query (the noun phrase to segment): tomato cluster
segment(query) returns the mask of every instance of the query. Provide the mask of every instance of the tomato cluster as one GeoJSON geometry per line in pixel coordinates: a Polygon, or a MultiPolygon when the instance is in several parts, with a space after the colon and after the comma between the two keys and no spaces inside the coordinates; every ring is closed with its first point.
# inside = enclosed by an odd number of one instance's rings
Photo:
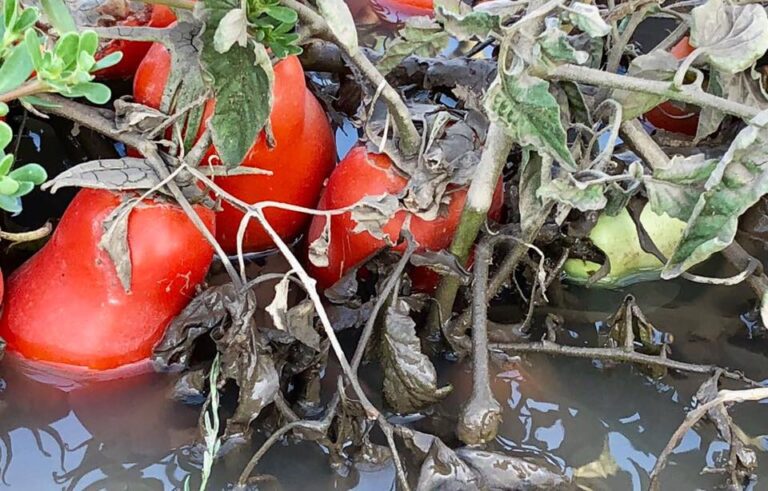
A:
{"type": "MultiPolygon", "coordinates": [[[[29,359],[107,370],[147,358],[172,319],[186,306],[204,280],[213,259],[213,248],[177,203],[158,196],[138,202],[136,193],[83,188],[69,205],[48,244],[9,277],[0,322],[0,335],[7,341],[9,349],[29,359]],[[116,215],[128,206],[132,206],[122,239],[114,229],[116,215]],[[124,259],[111,253],[120,239],[128,242],[124,259]],[[130,278],[127,286],[123,259],[129,260],[130,278]]],[[[270,147],[263,131],[256,138],[240,165],[269,172],[215,178],[216,185],[245,203],[276,202],[308,208],[331,209],[351,206],[367,196],[400,195],[409,182],[386,155],[370,153],[363,147],[353,148],[337,167],[334,134],[323,108],[308,88],[300,61],[294,56],[279,61],[274,68],[273,103],[270,119],[274,139],[270,147]]],[[[405,210],[398,211],[383,227],[389,241],[358,231],[349,212],[331,217],[327,267],[308,266],[324,289],[391,243],[397,243],[406,223],[421,251],[447,249],[456,228],[468,193],[465,187],[448,188],[444,209],[435,220],[426,220],[405,210]]],[[[99,73],[101,78],[132,78],[135,101],[158,109],[171,71],[171,57],[164,45],[114,40],[100,52],[99,57],[120,50],[125,54],[121,63],[99,73]]],[[[195,204],[194,211],[228,254],[238,252],[237,233],[245,214],[224,201],[217,211],[195,204]]],[[[318,216],[309,224],[310,215],[275,207],[264,208],[264,216],[283,240],[291,241],[307,230],[307,244],[324,231],[326,217],[318,216]]],[[[168,26],[175,20],[172,10],[155,5],[120,22],[124,25],[168,26]]],[[[274,242],[257,221],[250,220],[242,244],[246,252],[273,249],[274,242]]],[[[431,291],[440,277],[426,269],[412,271],[415,288],[431,291]]],[[[501,180],[494,196],[491,218],[499,218],[503,201],[501,180]]],[[[204,158],[205,165],[220,165],[215,146],[210,146],[204,158]]],[[[216,100],[206,101],[201,123],[205,123],[216,111],[216,100]]],[[[431,10],[431,0],[408,0],[413,9],[431,10]]],[[[406,244],[399,243],[392,250],[402,252],[406,244]]],[[[200,124],[198,139],[206,124],[200,124]]]]}

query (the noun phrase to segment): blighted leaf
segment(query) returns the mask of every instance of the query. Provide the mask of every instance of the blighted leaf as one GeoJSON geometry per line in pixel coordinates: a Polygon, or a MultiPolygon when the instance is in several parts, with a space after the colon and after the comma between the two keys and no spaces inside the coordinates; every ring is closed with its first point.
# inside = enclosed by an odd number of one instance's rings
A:
{"type": "Polygon", "coordinates": [[[236,43],[241,47],[246,47],[248,38],[247,29],[248,25],[245,10],[241,8],[236,8],[231,10],[222,18],[217,27],[213,38],[215,50],[221,53],[225,53],[236,43]]]}
{"type": "Polygon", "coordinates": [[[225,437],[242,436],[248,432],[251,422],[257,418],[263,408],[272,403],[279,389],[279,377],[275,367],[275,363],[270,354],[262,351],[253,351],[227,350],[221,355],[222,375],[226,379],[231,379],[235,380],[239,388],[237,405],[234,414],[227,420],[225,437]]]}
{"type": "Polygon", "coordinates": [[[307,346],[317,351],[321,351],[321,338],[314,327],[315,310],[313,302],[309,299],[304,299],[296,305],[290,308],[287,313],[286,324],[288,332],[297,340],[307,346]]]}
{"type": "Polygon", "coordinates": [[[521,168],[519,190],[519,206],[521,221],[521,228],[524,236],[533,231],[536,226],[536,218],[542,210],[544,205],[537,192],[542,185],[543,181],[542,176],[543,172],[542,165],[542,158],[538,153],[524,150],[521,168]]]}
{"type": "Polygon", "coordinates": [[[734,74],[748,68],[768,51],[768,16],[763,6],[758,4],[744,5],[733,5],[722,0],[709,0],[704,4],[691,10],[691,23],[690,44],[714,67],[724,72],[734,74]]]}
{"type": "Polygon", "coordinates": [[[99,247],[106,252],[115,268],[118,278],[125,292],[131,292],[131,281],[132,273],[130,249],[128,239],[128,228],[129,220],[132,209],[136,206],[136,199],[130,199],[124,201],[118,206],[104,219],[103,223],[102,236],[99,242],[99,247]]]}
{"type": "Polygon", "coordinates": [[[560,107],[556,99],[549,93],[549,83],[541,79],[529,75],[523,71],[516,74],[500,74],[489,89],[486,96],[485,105],[491,120],[502,125],[509,137],[521,146],[534,148],[538,151],[548,153],[564,167],[570,170],[576,170],[577,165],[568,149],[566,142],[566,133],[560,121],[560,107]]]}
{"type": "MultiPolygon", "coordinates": [[[[707,85],[707,92],[760,110],[768,109],[768,96],[764,90],[761,72],[751,69],[733,75],[713,70],[710,73],[709,83],[707,85]]],[[[698,141],[716,132],[725,117],[724,113],[712,107],[702,107],[700,112],[697,130],[696,139],[698,141]]]]}
{"type": "Polygon", "coordinates": [[[456,449],[455,454],[473,470],[483,484],[483,489],[565,489],[570,487],[570,480],[563,474],[550,470],[543,466],[520,458],[469,447],[456,449]]]}
{"type": "Polygon", "coordinates": [[[546,56],[555,61],[559,61],[580,64],[586,63],[589,58],[588,52],[577,50],[572,46],[566,33],[561,30],[557,24],[551,23],[547,23],[546,29],[537,39],[538,42],[546,56]]]}
{"type": "Polygon", "coordinates": [[[389,194],[385,194],[377,196],[367,196],[356,203],[351,213],[351,217],[356,224],[353,233],[358,233],[367,232],[377,239],[383,239],[391,243],[397,241],[397,237],[392,238],[383,230],[384,226],[388,223],[400,208],[400,203],[396,196],[389,194]]]}
{"type": "MultiPolygon", "coordinates": [[[[630,64],[627,74],[629,76],[651,80],[664,81],[672,80],[678,66],[678,61],[672,54],[661,50],[656,50],[647,54],[636,57],[630,64]]],[[[666,100],[666,97],[625,90],[614,90],[614,99],[623,106],[623,121],[633,119],[643,114],[666,100]]]]}
{"type": "Polygon", "coordinates": [[[118,159],[112,159],[96,160],[83,163],[66,170],[42,186],[43,191],[49,189],[53,193],[64,187],[83,187],[95,189],[126,190],[136,190],[151,189],[162,181],[144,158],[125,157],[118,159]]]}
{"type": "Polygon", "coordinates": [[[446,48],[450,37],[439,24],[428,17],[413,17],[406,20],[404,27],[399,31],[398,36],[393,42],[387,45],[383,55],[377,63],[379,70],[385,75],[389,72],[408,56],[415,55],[426,57],[433,57],[446,48]]]}
{"type": "Polygon", "coordinates": [[[275,292],[273,300],[265,309],[267,313],[271,316],[274,325],[278,330],[288,331],[287,323],[288,297],[290,285],[290,276],[285,274],[274,288],[275,292]]]}
{"type": "Polygon", "coordinates": [[[407,306],[400,300],[387,309],[381,340],[380,357],[384,373],[384,395],[389,405],[398,413],[407,413],[417,411],[442,399],[452,390],[451,386],[437,388],[437,376],[434,366],[427,356],[422,353],[420,341],[415,332],[415,323],[407,313],[407,306]]]}
{"type": "Polygon", "coordinates": [[[347,4],[342,0],[318,0],[317,4],[320,13],[327,23],[336,38],[350,51],[356,51],[358,48],[357,29],[354,20],[347,4]]]}
{"type": "Polygon", "coordinates": [[[445,250],[435,251],[427,251],[414,252],[410,259],[410,263],[417,267],[426,267],[442,275],[450,275],[459,279],[462,283],[466,284],[471,277],[469,273],[461,264],[456,256],[445,250]]]}
{"type": "Polygon", "coordinates": [[[662,275],[665,279],[677,277],[692,266],[701,262],[712,254],[725,248],[733,241],[738,224],[738,217],[768,192],[768,112],[764,111],[757,116],[737,136],[712,172],[704,186],[704,190],[692,212],[682,240],[664,268],[662,275]]]}
{"type": "Polygon", "coordinates": [[[581,211],[601,210],[606,206],[607,200],[604,194],[604,188],[603,184],[594,184],[578,182],[569,174],[565,174],[551,180],[539,188],[537,192],[537,196],[544,201],[553,200],[575,208],[581,211]]]}
{"type": "Polygon", "coordinates": [[[435,11],[438,20],[444,25],[446,31],[460,41],[469,40],[474,38],[478,38],[482,39],[488,37],[491,32],[500,31],[501,21],[500,17],[491,13],[484,11],[474,11],[463,14],[458,14],[450,11],[440,6],[436,6],[435,11]]]}
{"type": "Polygon", "coordinates": [[[585,33],[592,37],[602,37],[610,33],[611,28],[602,18],[596,5],[574,2],[570,6],[565,13],[568,20],[585,33]]]}
{"type": "Polygon", "coordinates": [[[330,218],[326,217],[324,226],[321,234],[313,241],[309,244],[308,251],[308,256],[311,263],[319,268],[327,267],[329,263],[328,252],[330,244],[330,230],[331,222],[330,218]]]}
{"type": "MultiPolygon", "coordinates": [[[[433,437],[427,454],[421,466],[417,488],[417,491],[445,490],[450,491],[478,491],[486,489],[482,481],[471,468],[438,438],[433,437]]],[[[501,489],[514,489],[509,486],[501,489]]]]}
{"type": "Polygon", "coordinates": [[[706,159],[703,154],[697,154],[689,157],[675,156],[668,163],[668,167],[658,167],[654,168],[652,177],[645,177],[644,182],[648,194],[650,206],[656,214],[666,214],[671,217],[686,221],[690,218],[699,199],[704,190],[704,185],[719,162],[715,159],[706,159]]]}

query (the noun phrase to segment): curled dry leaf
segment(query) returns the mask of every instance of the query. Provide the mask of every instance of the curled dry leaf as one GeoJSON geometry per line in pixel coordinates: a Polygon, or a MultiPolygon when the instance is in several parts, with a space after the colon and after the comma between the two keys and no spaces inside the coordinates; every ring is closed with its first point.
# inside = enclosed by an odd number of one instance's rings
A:
{"type": "Polygon", "coordinates": [[[380,357],[384,372],[384,394],[389,405],[396,411],[402,413],[414,412],[430,405],[442,399],[453,389],[449,386],[438,388],[435,368],[427,356],[421,352],[421,343],[415,332],[415,323],[408,314],[407,305],[399,299],[395,304],[388,308],[384,320],[384,328],[381,334],[380,357]]]}
{"type": "Polygon", "coordinates": [[[128,227],[131,211],[136,205],[136,199],[127,199],[114,209],[105,219],[103,223],[103,234],[99,243],[99,247],[105,251],[108,255],[116,269],[117,275],[125,291],[130,293],[131,287],[131,259],[128,238],[128,227]]]}
{"type": "Polygon", "coordinates": [[[358,45],[357,30],[354,20],[347,4],[342,0],[318,0],[317,4],[320,13],[327,23],[334,35],[344,46],[349,51],[354,52],[359,49],[358,45]]]}
{"type": "Polygon", "coordinates": [[[124,191],[133,190],[147,190],[155,187],[162,181],[144,158],[125,157],[118,159],[109,159],[89,161],[75,166],[61,173],[41,186],[42,190],[49,190],[53,193],[64,187],[81,187],[97,189],[120,190],[124,191]]]}

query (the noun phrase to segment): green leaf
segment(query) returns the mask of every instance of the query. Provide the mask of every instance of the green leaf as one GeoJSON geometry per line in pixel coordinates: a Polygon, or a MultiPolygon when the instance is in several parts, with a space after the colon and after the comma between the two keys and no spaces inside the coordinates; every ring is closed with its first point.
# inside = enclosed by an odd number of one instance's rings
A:
{"type": "Polygon", "coordinates": [[[91,70],[91,72],[95,72],[100,70],[106,68],[113,66],[120,62],[123,57],[123,52],[114,52],[96,61],[91,70]]]}
{"type": "Polygon", "coordinates": [[[88,53],[90,55],[94,55],[98,49],[99,45],[99,40],[98,36],[94,31],[90,30],[86,30],[81,32],[79,38],[79,51],[88,53]]]}
{"type": "Polygon", "coordinates": [[[3,175],[0,179],[0,194],[5,195],[13,195],[19,188],[19,183],[13,179],[3,175]]]}
{"type": "Polygon", "coordinates": [[[566,15],[567,19],[582,31],[592,37],[603,37],[610,33],[611,28],[601,17],[597,6],[578,2],[574,2],[566,11],[566,15]]]}
{"type": "Polygon", "coordinates": [[[37,21],[39,17],[39,13],[37,9],[33,7],[26,7],[19,16],[13,27],[13,30],[18,33],[23,33],[28,29],[34,26],[37,21]]]}
{"type": "Polygon", "coordinates": [[[329,27],[336,38],[349,50],[355,52],[358,48],[357,29],[348,6],[343,0],[318,0],[317,3],[320,14],[327,22],[329,27]]]}
{"type": "Polygon", "coordinates": [[[292,9],[287,7],[279,6],[271,6],[264,10],[268,16],[285,24],[295,24],[298,19],[298,14],[292,9]]]}
{"type": "Polygon", "coordinates": [[[748,68],[764,55],[768,47],[768,16],[763,6],[758,4],[746,5],[732,5],[720,0],[709,0],[704,4],[691,10],[691,24],[690,45],[696,48],[695,53],[703,54],[707,62],[723,72],[734,74],[748,68]]]}
{"type": "Polygon", "coordinates": [[[12,48],[9,56],[5,59],[0,67],[0,93],[5,93],[18,87],[26,81],[30,76],[33,70],[32,62],[25,44],[18,44],[12,48]]]}
{"type": "Polygon", "coordinates": [[[18,181],[19,187],[16,192],[8,197],[15,198],[19,198],[24,196],[30,193],[34,188],[34,183],[27,181],[18,181]]]}
{"type": "Polygon", "coordinates": [[[84,97],[91,102],[95,104],[104,104],[108,102],[111,96],[111,90],[105,85],[100,83],[90,82],[85,82],[73,86],[66,95],[70,97],[84,97]]]}
{"type": "Polygon", "coordinates": [[[12,171],[9,176],[15,180],[21,182],[29,182],[35,185],[40,185],[47,180],[47,172],[41,165],[34,163],[29,163],[12,171]]]}
{"type": "Polygon", "coordinates": [[[79,48],[80,36],[75,32],[68,32],[59,39],[54,48],[54,56],[63,61],[66,67],[71,67],[75,65],[79,55],[79,48]]]}
{"type": "Polygon", "coordinates": [[[431,57],[435,56],[447,47],[450,37],[437,22],[427,17],[412,17],[407,20],[404,27],[399,31],[398,36],[391,44],[387,45],[382,58],[378,61],[377,66],[382,73],[386,75],[406,58],[412,54],[420,56],[431,57]]]}
{"type": "Polygon", "coordinates": [[[12,131],[9,125],[3,121],[0,121],[0,150],[5,149],[12,139],[13,135],[12,131]]]}
{"type": "Polygon", "coordinates": [[[15,214],[22,212],[22,206],[20,198],[13,196],[6,196],[0,193],[0,208],[10,213],[15,214]]]}
{"type": "Polygon", "coordinates": [[[34,30],[28,30],[25,34],[25,43],[34,68],[38,71],[42,68],[43,64],[42,46],[39,38],[37,34],[34,30]]]}
{"type": "Polygon", "coordinates": [[[41,0],[41,5],[48,21],[49,21],[60,34],[64,34],[72,32],[77,32],[77,26],[69,10],[62,0],[41,0]]]}
{"type": "Polygon", "coordinates": [[[18,0],[5,0],[3,7],[3,17],[4,23],[6,30],[11,31],[16,19],[18,8],[18,0]]]}
{"type": "MultiPolygon", "coordinates": [[[[650,80],[665,81],[672,81],[678,66],[678,60],[671,54],[665,51],[655,50],[650,53],[636,57],[630,64],[627,75],[650,80]]],[[[614,95],[615,100],[623,106],[623,121],[633,119],[643,114],[666,100],[666,97],[625,90],[615,90],[614,95]]]]}
{"type": "Polygon", "coordinates": [[[572,171],[576,170],[577,165],[568,149],[566,142],[566,133],[560,121],[560,107],[555,98],[550,94],[548,82],[523,72],[516,74],[500,73],[489,89],[486,96],[485,105],[491,120],[502,125],[509,137],[519,145],[534,147],[538,151],[548,153],[565,168],[572,171]]]}
{"type": "Polygon", "coordinates": [[[749,208],[768,192],[768,111],[764,111],[757,116],[738,134],[705,183],[704,190],[691,213],[683,239],[666,265],[661,277],[667,279],[677,277],[691,267],[703,261],[712,254],[726,248],[733,240],[737,229],[739,217],[749,208]]]}
{"type": "Polygon", "coordinates": [[[232,167],[239,165],[261,130],[268,124],[272,101],[272,66],[265,53],[261,60],[257,60],[255,50],[234,45],[224,54],[217,52],[210,42],[205,42],[201,58],[204,68],[213,79],[212,83],[216,100],[215,112],[210,121],[213,142],[221,159],[225,165],[232,167]]]}
{"type": "Polygon", "coordinates": [[[542,186],[537,191],[537,197],[543,200],[553,200],[575,208],[581,211],[594,211],[603,209],[607,205],[607,200],[604,194],[604,186],[601,184],[594,184],[578,182],[568,173],[551,180],[542,186]]]}
{"type": "Polygon", "coordinates": [[[687,157],[676,156],[671,159],[667,167],[658,167],[653,170],[653,177],[644,177],[644,183],[648,194],[650,206],[656,214],[666,214],[672,217],[685,221],[689,220],[698,201],[704,190],[704,185],[718,164],[718,159],[706,159],[702,153],[687,157]]]}
{"type": "Polygon", "coordinates": [[[11,153],[3,156],[0,160],[0,176],[7,176],[12,166],[14,161],[14,157],[11,153]]]}
{"type": "Polygon", "coordinates": [[[4,102],[0,102],[0,117],[3,117],[7,115],[9,110],[9,109],[8,105],[4,102]]]}

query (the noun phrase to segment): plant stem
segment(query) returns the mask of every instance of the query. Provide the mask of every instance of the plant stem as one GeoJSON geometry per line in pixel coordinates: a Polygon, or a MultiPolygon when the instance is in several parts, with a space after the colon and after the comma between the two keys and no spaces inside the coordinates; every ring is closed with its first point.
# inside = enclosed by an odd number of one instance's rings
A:
{"type": "Polygon", "coordinates": [[[635,77],[610,73],[586,67],[568,64],[548,69],[539,69],[534,71],[535,75],[552,80],[565,80],[614,89],[640,92],[662,96],[672,100],[688,103],[701,107],[711,107],[748,121],[760,113],[760,109],[716,96],[705,92],[698,87],[686,85],[676,90],[670,82],[656,81],[635,77]]]}
{"type": "MultiPolygon", "coordinates": [[[[466,201],[459,224],[450,247],[449,251],[456,256],[461,264],[466,264],[469,255],[470,249],[486,219],[487,213],[491,205],[495,189],[513,143],[499,124],[493,123],[489,127],[485,147],[469,188],[466,201]]],[[[442,279],[435,295],[436,302],[430,311],[428,324],[432,334],[436,333],[450,316],[455,298],[460,285],[458,280],[452,276],[445,275],[442,279]]]]}
{"type": "Polygon", "coordinates": [[[0,95],[0,102],[5,103],[27,96],[49,92],[50,90],[47,84],[39,80],[35,79],[36,80],[29,81],[14,89],[0,95]]]}
{"type": "Polygon", "coordinates": [[[163,5],[168,7],[177,8],[188,10],[193,10],[195,5],[195,0],[138,0],[144,3],[152,5],[163,5]]]}
{"type": "Polygon", "coordinates": [[[333,32],[328,25],[325,19],[309,7],[295,0],[280,0],[284,5],[296,11],[306,27],[321,37],[333,41],[343,52],[348,62],[354,65],[370,82],[374,89],[382,88],[381,96],[386,103],[392,116],[400,138],[399,147],[405,156],[411,156],[417,153],[421,144],[421,137],[412,120],[409,110],[397,91],[390,85],[379,71],[357,46],[351,48],[345,45],[333,32]]]}

